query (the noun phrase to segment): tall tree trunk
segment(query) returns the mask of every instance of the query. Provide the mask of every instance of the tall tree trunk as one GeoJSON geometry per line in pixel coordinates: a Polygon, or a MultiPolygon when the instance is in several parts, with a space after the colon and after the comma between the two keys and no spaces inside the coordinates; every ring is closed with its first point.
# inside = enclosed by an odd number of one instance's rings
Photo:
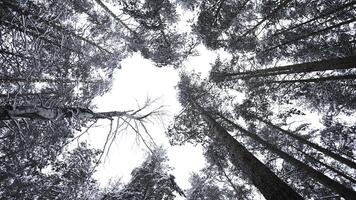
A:
{"type": "Polygon", "coordinates": [[[356,184],[356,180],[348,175],[339,170],[334,168],[334,167],[328,165],[321,161],[306,153],[300,149],[295,147],[296,146],[291,145],[291,146],[306,157],[306,158],[311,160],[321,165],[327,169],[337,174],[338,175],[343,177],[348,180],[354,184],[356,184]]]}
{"type": "Polygon", "coordinates": [[[208,124],[214,133],[216,138],[229,150],[227,153],[230,158],[232,164],[241,169],[258,189],[263,195],[267,200],[285,200],[304,199],[284,182],[280,179],[269,169],[255,157],[242,145],[236,140],[219,124],[201,107],[196,103],[192,102],[193,106],[197,109],[203,118],[208,124]]]}
{"type": "Polygon", "coordinates": [[[93,83],[98,83],[98,81],[83,81],[67,79],[58,79],[40,78],[32,78],[28,79],[24,78],[19,78],[5,77],[1,77],[0,75],[0,84],[3,83],[16,83],[20,82],[29,83],[79,83],[77,82],[82,83],[88,84],[93,83]]]}
{"type": "Polygon", "coordinates": [[[339,194],[343,197],[348,200],[354,200],[356,196],[356,192],[351,189],[344,186],[338,182],[328,177],[322,173],[316,170],[279,149],[275,146],[264,140],[254,133],[251,132],[247,130],[236,124],[230,120],[221,115],[218,115],[242,133],[247,136],[251,138],[265,147],[272,152],[276,154],[282,158],[296,167],[304,171],[311,177],[330,189],[339,194]]]}
{"type": "Polygon", "coordinates": [[[30,97],[34,96],[49,95],[54,95],[57,93],[53,91],[47,91],[49,92],[45,92],[31,93],[20,93],[16,92],[12,93],[0,94],[0,98],[18,97],[30,97]]]}
{"type": "Polygon", "coordinates": [[[232,73],[220,73],[222,74],[216,73],[217,74],[212,73],[212,76],[218,76],[215,78],[213,77],[212,79],[217,79],[216,83],[225,80],[246,79],[256,77],[262,77],[278,75],[283,74],[289,74],[307,72],[323,71],[330,70],[349,69],[356,68],[356,55],[352,56],[340,58],[337,58],[325,60],[309,62],[296,64],[277,67],[264,69],[259,69],[251,71],[232,73]]]}
{"type": "MultiPolygon", "coordinates": [[[[15,107],[7,106],[0,106],[0,120],[8,120],[16,118],[27,118],[31,119],[52,120],[60,120],[66,118],[70,118],[75,117],[75,118],[98,119],[111,119],[114,117],[128,116],[129,114],[124,111],[119,111],[103,112],[95,113],[89,109],[76,107],[57,107],[49,108],[41,106],[19,106],[15,107]]],[[[136,119],[140,119],[139,117],[136,119]]]]}
{"type": "Polygon", "coordinates": [[[309,141],[306,139],[289,131],[283,129],[275,125],[269,121],[265,120],[262,118],[256,115],[252,114],[249,115],[256,119],[277,130],[295,139],[301,143],[305,145],[307,145],[317,150],[334,159],[354,169],[356,169],[356,163],[341,156],[327,149],[320,146],[319,145],[309,141]]]}
{"type": "Polygon", "coordinates": [[[304,79],[294,80],[290,80],[272,81],[268,81],[264,82],[265,84],[276,83],[282,84],[291,83],[305,83],[322,82],[330,81],[347,80],[356,80],[356,74],[350,74],[346,75],[338,75],[325,77],[315,78],[304,79]]]}

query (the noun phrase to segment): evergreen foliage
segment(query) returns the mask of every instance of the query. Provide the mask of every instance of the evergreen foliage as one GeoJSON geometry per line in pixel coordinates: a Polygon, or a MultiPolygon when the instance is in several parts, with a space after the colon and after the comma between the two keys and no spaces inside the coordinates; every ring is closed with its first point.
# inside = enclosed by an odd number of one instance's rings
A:
{"type": "Polygon", "coordinates": [[[172,200],[179,197],[191,200],[258,199],[263,197],[268,200],[303,199],[342,199],[353,200],[356,196],[355,124],[356,98],[356,0],[298,0],[285,0],[122,0],[118,1],[104,0],[0,0],[0,199],[87,199],[118,200],[129,199],[172,200]],[[177,185],[165,151],[153,141],[147,143],[141,134],[149,134],[146,123],[162,114],[161,108],[145,111],[151,106],[149,102],[136,110],[97,112],[92,102],[95,97],[103,95],[111,89],[114,72],[120,73],[120,62],[136,53],[151,61],[158,67],[174,67],[180,77],[177,87],[178,99],[183,109],[174,118],[166,133],[172,145],[183,145],[189,142],[203,147],[207,166],[200,171],[192,174],[190,180],[191,188],[183,190],[177,185]],[[128,183],[119,182],[102,188],[93,175],[103,156],[107,152],[119,132],[132,129],[150,151],[145,161],[132,172],[128,183]],[[110,121],[110,128],[103,151],[89,148],[87,144],[81,143],[69,150],[72,142],[86,132],[100,120],[110,121]],[[218,56],[214,63],[204,68],[212,68],[207,79],[190,70],[189,57],[197,54],[198,46],[204,46],[210,51],[227,55],[225,60],[218,56]],[[192,14],[193,18],[186,21],[185,13],[192,14]],[[181,26],[189,27],[188,31],[179,30],[181,26]]]}

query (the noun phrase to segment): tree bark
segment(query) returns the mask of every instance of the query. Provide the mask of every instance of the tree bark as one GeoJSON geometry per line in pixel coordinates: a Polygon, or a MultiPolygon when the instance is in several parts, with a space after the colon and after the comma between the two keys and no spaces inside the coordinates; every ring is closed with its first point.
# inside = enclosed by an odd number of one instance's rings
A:
{"type": "Polygon", "coordinates": [[[19,97],[29,97],[33,96],[50,95],[54,95],[57,93],[53,91],[49,91],[47,92],[31,93],[18,93],[16,92],[12,93],[0,94],[0,98],[19,97]]]}
{"type": "Polygon", "coordinates": [[[263,83],[267,84],[276,83],[282,84],[291,83],[306,83],[323,82],[330,81],[347,80],[356,80],[356,74],[350,74],[346,75],[338,75],[325,77],[315,78],[304,79],[294,80],[290,80],[272,81],[267,81],[263,83]]]}
{"type": "Polygon", "coordinates": [[[235,166],[240,168],[247,176],[263,195],[267,200],[285,200],[304,199],[284,182],[280,179],[269,169],[255,157],[242,145],[236,140],[219,124],[201,107],[197,103],[193,102],[194,107],[197,109],[203,118],[208,124],[218,140],[230,150],[227,153],[230,158],[230,160],[235,166]]]}
{"type": "Polygon", "coordinates": [[[338,170],[333,167],[329,166],[329,165],[324,163],[310,155],[301,150],[297,148],[292,145],[294,149],[295,149],[302,154],[307,158],[323,166],[327,169],[337,174],[338,175],[343,177],[348,180],[354,184],[356,184],[356,180],[351,177],[348,175],[339,170],[338,170]]]}
{"type": "Polygon", "coordinates": [[[250,78],[271,76],[285,74],[289,74],[307,72],[324,71],[328,70],[351,69],[356,68],[356,55],[342,58],[337,58],[325,60],[309,62],[296,64],[277,67],[264,69],[260,69],[251,71],[232,73],[226,73],[216,74],[218,82],[226,80],[226,79],[231,80],[240,79],[244,80],[250,78]]]}
{"type": "Polygon", "coordinates": [[[247,136],[251,138],[261,144],[269,150],[282,158],[296,167],[304,171],[311,177],[330,189],[339,194],[347,200],[354,200],[356,196],[356,192],[351,189],[344,186],[338,182],[328,177],[322,173],[316,170],[279,149],[275,146],[264,140],[254,133],[251,132],[247,130],[236,124],[230,120],[220,115],[224,120],[233,126],[242,133],[247,136]]]}
{"type": "MultiPolygon", "coordinates": [[[[66,118],[70,118],[74,117],[78,118],[97,119],[111,119],[114,117],[129,116],[128,112],[123,111],[119,111],[103,112],[96,113],[90,110],[85,108],[63,107],[58,107],[48,108],[41,106],[19,106],[14,108],[8,105],[6,106],[0,106],[0,120],[10,120],[16,118],[27,118],[31,119],[52,120],[60,120],[66,118]]],[[[131,118],[135,118],[133,115],[131,118]]]]}
{"type": "Polygon", "coordinates": [[[67,79],[58,79],[40,78],[28,78],[30,79],[22,78],[2,77],[0,76],[0,83],[16,83],[20,82],[29,83],[79,83],[77,82],[82,83],[88,84],[93,83],[98,83],[98,81],[83,81],[67,79]]]}
{"type": "Polygon", "coordinates": [[[307,145],[317,150],[334,159],[350,167],[351,168],[356,169],[356,163],[341,156],[327,149],[320,146],[319,145],[309,141],[306,139],[300,136],[283,129],[264,119],[256,115],[251,114],[252,117],[258,120],[275,129],[295,139],[301,143],[305,145],[307,145]]]}

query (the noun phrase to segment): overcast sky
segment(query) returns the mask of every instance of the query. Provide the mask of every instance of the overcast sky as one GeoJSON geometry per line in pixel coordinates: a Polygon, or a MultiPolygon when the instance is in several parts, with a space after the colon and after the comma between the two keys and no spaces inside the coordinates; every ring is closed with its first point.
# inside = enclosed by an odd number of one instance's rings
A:
{"type": "MultiPolygon", "coordinates": [[[[112,90],[103,96],[95,99],[94,103],[99,107],[95,110],[101,112],[105,111],[138,109],[137,103],[142,105],[148,97],[152,99],[160,98],[155,105],[164,105],[168,115],[165,119],[164,124],[157,122],[148,126],[149,131],[158,145],[162,145],[168,149],[169,165],[174,168],[173,172],[177,182],[183,189],[187,189],[190,185],[188,181],[189,177],[192,172],[198,172],[205,164],[205,160],[202,154],[202,150],[200,146],[194,146],[189,144],[184,146],[170,146],[167,138],[165,134],[167,127],[172,120],[174,115],[180,111],[180,106],[177,100],[175,87],[177,84],[179,71],[172,68],[161,68],[155,67],[149,60],[143,59],[139,54],[135,54],[131,57],[126,59],[122,62],[122,69],[115,71],[112,90]]],[[[99,180],[103,186],[111,179],[120,179],[126,183],[130,178],[130,171],[141,164],[149,151],[142,143],[137,141],[134,131],[130,131],[120,133],[103,163],[97,168],[97,172],[94,177],[99,180]]],[[[204,77],[208,75],[210,63],[214,62],[217,54],[207,50],[202,46],[198,46],[199,55],[188,59],[184,64],[183,70],[201,72],[204,77]]],[[[91,144],[94,148],[102,148],[104,144],[109,128],[110,122],[105,120],[98,123],[99,127],[92,128],[87,135],[80,140],[85,140],[91,144]]]]}

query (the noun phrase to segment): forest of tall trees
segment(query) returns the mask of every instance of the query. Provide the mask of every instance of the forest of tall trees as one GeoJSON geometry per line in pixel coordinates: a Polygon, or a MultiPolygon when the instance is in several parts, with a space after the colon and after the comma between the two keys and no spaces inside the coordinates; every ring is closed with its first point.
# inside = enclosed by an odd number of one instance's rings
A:
{"type": "Polygon", "coordinates": [[[177,199],[200,200],[265,199],[269,200],[320,199],[356,200],[356,0],[60,0],[0,0],[0,199],[47,199],[144,200],[177,199]],[[150,134],[148,122],[159,127],[164,105],[152,108],[152,101],[146,100],[142,106],[121,110],[99,111],[93,100],[111,91],[116,74],[120,73],[122,60],[129,59],[134,55],[140,55],[162,71],[173,68],[180,78],[175,87],[181,110],[165,121],[170,123],[166,131],[158,134],[165,135],[171,146],[191,144],[202,147],[206,167],[190,175],[190,188],[181,188],[168,158],[167,150],[170,146],[161,147],[162,141],[154,141],[150,134]],[[116,180],[104,186],[94,176],[120,131],[132,131],[147,150],[146,159],[131,172],[129,181],[116,180]],[[110,122],[104,148],[95,149],[85,142],[73,143],[102,121],[110,122]],[[199,67],[209,72],[207,76],[193,70],[191,58],[200,56],[202,48],[217,55],[215,61],[208,65],[199,67]]]}

